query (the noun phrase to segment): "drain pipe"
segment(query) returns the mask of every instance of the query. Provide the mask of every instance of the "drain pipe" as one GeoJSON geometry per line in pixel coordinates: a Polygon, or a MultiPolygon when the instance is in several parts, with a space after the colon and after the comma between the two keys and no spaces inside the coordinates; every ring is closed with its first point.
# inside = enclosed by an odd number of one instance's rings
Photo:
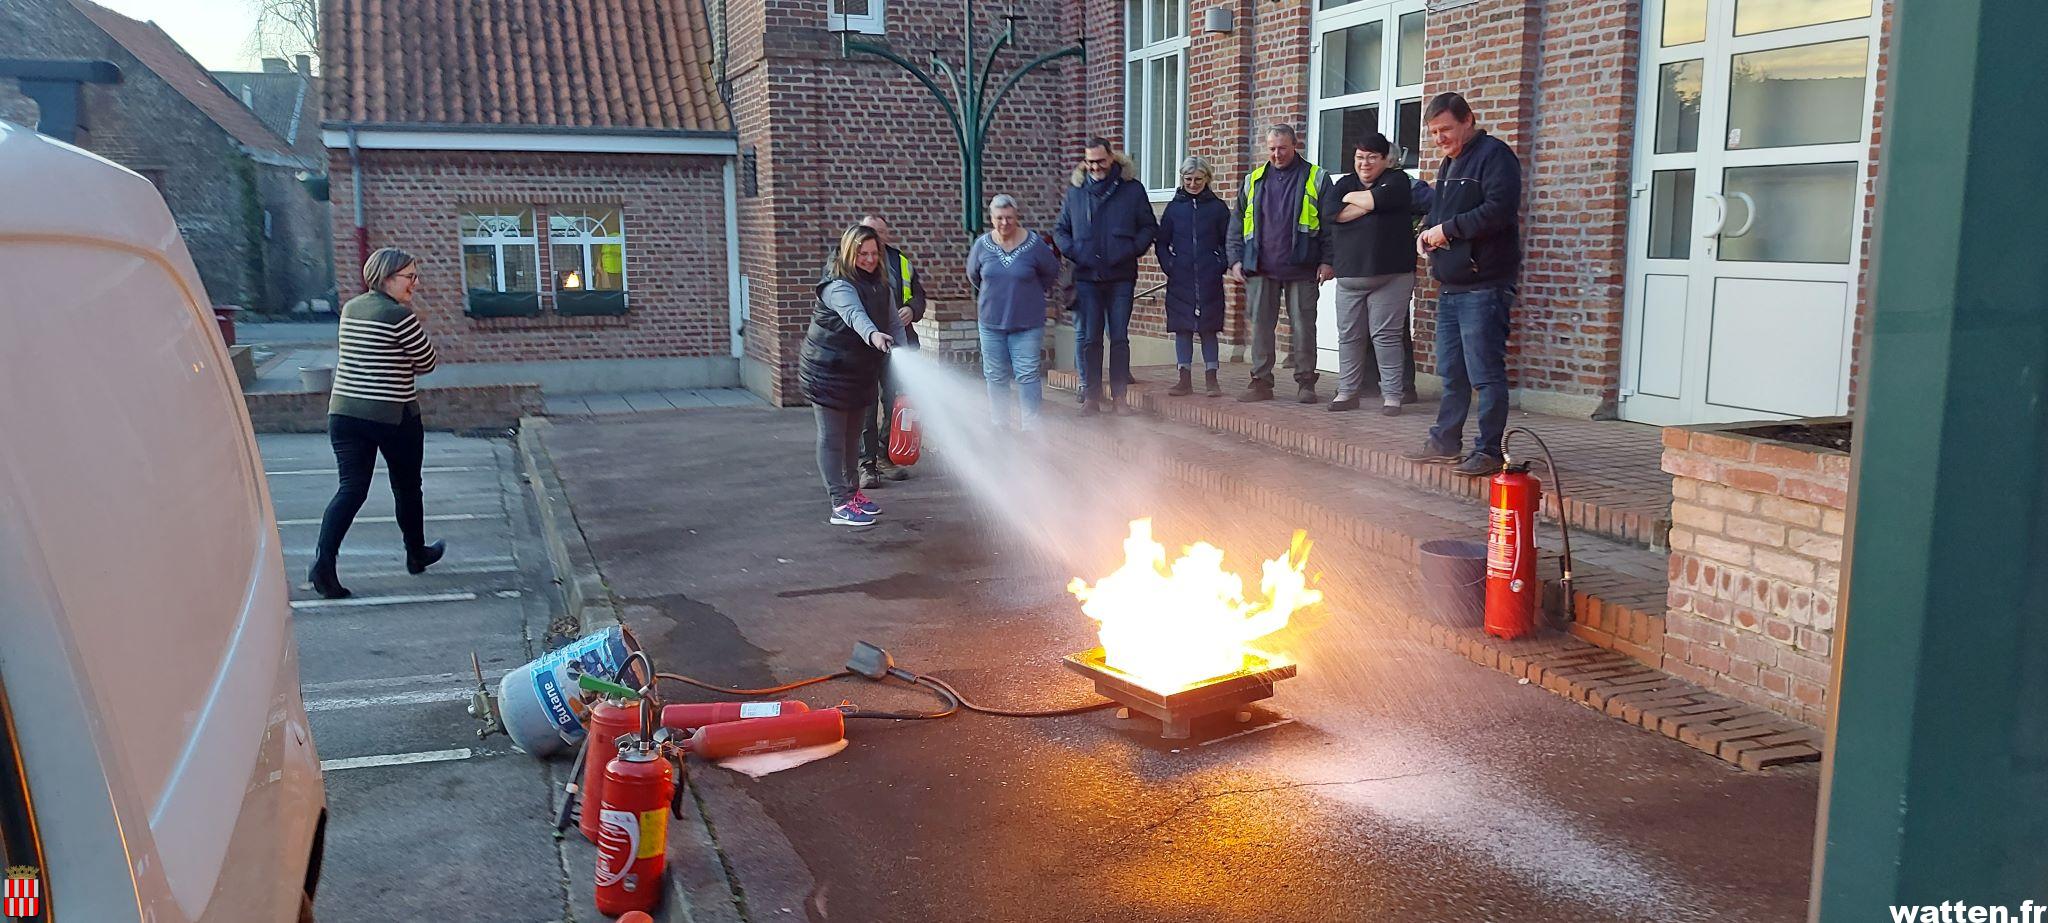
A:
{"type": "Polygon", "coordinates": [[[358,267],[366,264],[369,255],[367,226],[365,214],[362,174],[356,128],[352,126],[347,129],[347,136],[352,182],[353,219],[358,267]]]}

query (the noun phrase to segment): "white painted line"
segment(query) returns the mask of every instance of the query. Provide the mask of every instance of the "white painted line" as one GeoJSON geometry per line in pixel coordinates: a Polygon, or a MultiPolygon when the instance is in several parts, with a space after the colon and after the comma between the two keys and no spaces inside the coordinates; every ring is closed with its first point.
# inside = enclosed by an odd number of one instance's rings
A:
{"type": "Polygon", "coordinates": [[[1202,741],[1199,745],[1204,747],[1295,723],[1295,718],[1286,718],[1210,740],[1202,741]]]}
{"type": "MultiPolygon", "coordinates": [[[[301,684],[302,694],[310,696],[325,693],[342,693],[371,690],[381,690],[411,686],[443,686],[453,683],[472,683],[476,680],[473,672],[463,671],[388,677],[374,677],[301,684]]],[[[484,675],[487,682],[495,684],[508,670],[487,670],[484,675]]]]}
{"type": "MultiPolygon", "coordinates": [[[[317,475],[338,475],[338,468],[317,468],[315,469],[305,469],[266,471],[266,475],[271,477],[317,475]]],[[[493,470],[485,466],[426,466],[421,469],[423,473],[446,473],[493,470]]]]}
{"type": "Polygon", "coordinates": [[[387,596],[377,597],[352,597],[341,599],[296,600],[291,602],[291,607],[296,610],[319,608],[361,607],[439,602],[468,601],[478,599],[474,592],[387,596]]]}
{"type": "MultiPolygon", "coordinates": [[[[481,566],[469,567],[444,563],[434,565],[424,576],[459,575],[468,576],[486,576],[520,573],[517,569],[506,566],[481,566]]],[[[343,566],[340,571],[341,576],[347,579],[374,579],[421,576],[411,574],[402,567],[383,569],[356,568],[343,566]]]]}
{"type": "Polygon", "coordinates": [[[467,747],[455,749],[323,760],[320,767],[324,773],[351,769],[439,762],[469,759],[477,754],[467,747]]]}
{"type": "MultiPolygon", "coordinates": [[[[423,516],[423,522],[455,522],[460,521],[495,520],[504,519],[503,514],[459,513],[461,514],[440,514],[423,516]]],[[[319,518],[278,520],[279,527],[292,526],[320,525],[323,520],[319,518]]],[[[396,523],[394,516],[358,516],[352,522],[357,523],[396,523]]]]}
{"type": "Polygon", "coordinates": [[[390,692],[377,695],[321,697],[309,697],[304,700],[304,707],[308,713],[400,705],[407,705],[465,701],[474,692],[473,688],[457,688],[390,692]]]}

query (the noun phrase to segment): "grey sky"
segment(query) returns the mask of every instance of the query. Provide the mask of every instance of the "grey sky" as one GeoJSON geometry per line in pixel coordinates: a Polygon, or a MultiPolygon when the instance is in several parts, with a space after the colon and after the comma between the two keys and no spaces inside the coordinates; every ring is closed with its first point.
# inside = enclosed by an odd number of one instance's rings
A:
{"type": "Polygon", "coordinates": [[[249,0],[93,0],[101,5],[135,19],[154,21],[203,65],[212,70],[258,70],[258,60],[247,50],[256,15],[249,0]]]}

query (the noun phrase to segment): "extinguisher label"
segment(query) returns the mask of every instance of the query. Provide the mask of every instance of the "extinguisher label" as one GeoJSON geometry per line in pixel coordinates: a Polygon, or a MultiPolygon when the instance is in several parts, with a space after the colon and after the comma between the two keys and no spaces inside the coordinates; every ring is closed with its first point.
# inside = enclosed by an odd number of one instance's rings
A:
{"type": "Polygon", "coordinates": [[[1512,578],[1516,571],[1522,525],[1517,511],[1496,507],[1490,507],[1490,527],[1488,533],[1487,575],[1491,578],[1512,578]]]}
{"type": "Polygon", "coordinates": [[[602,810],[598,842],[596,884],[600,887],[615,885],[624,880],[631,868],[636,857],[644,856],[645,846],[641,835],[642,823],[637,821],[634,812],[606,808],[602,810]]]}
{"type": "Polygon", "coordinates": [[[743,719],[780,716],[782,709],[781,702],[751,702],[740,704],[739,717],[743,719]]]}
{"type": "Polygon", "coordinates": [[[668,822],[668,807],[664,806],[657,809],[641,812],[638,819],[639,838],[636,859],[644,859],[664,854],[666,841],[666,829],[668,822]]]}

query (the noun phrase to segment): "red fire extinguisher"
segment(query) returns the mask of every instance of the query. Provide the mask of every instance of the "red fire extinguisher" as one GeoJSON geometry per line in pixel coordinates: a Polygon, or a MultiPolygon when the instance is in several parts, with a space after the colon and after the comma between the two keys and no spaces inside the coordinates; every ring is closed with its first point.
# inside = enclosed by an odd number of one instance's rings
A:
{"type": "Polygon", "coordinates": [[[916,413],[904,395],[897,395],[892,410],[888,454],[891,464],[905,467],[914,465],[919,459],[921,451],[921,431],[916,413]]]}
{"type": "Polygon", "coordinates": [[[670,704],[661,709],[661,724],[676,732],[690,732],[707,725],[737,721],[770,718],[810,712],[809,706],[800,701],[788,700],[773,702],[735,702],[670,704]]]}
{"type": "Polygon", "coordinates": [[[684,748],[701,759],[714,761],[744,755],[787,751],[837,742],[845,738],[844,713],[835,707],[815,711],[705,725],[698,728],[683,744],[684,748]]]}
{"type": "MultiPolygon", "coordinates": [[[[1516,461],[1508,449],[1515,435],[1524,435],[1535,440],[1543,451],[1547,473],[1555,480],[1560,507],[1563,501],[1562,481],[1546,445],[1534,432],[1518,427],[1509,431],[1503,440],[1504,468],[1490,479],[1488,491],[1489,524],[1488,529],[1484,632],[1507,640],[1536,634],[1543,590],[1534,527],[1544,492],[1541,480],[1530,473],[1528,461],[1516,461]]],[[[1568,607],[1571,599],[1572,564],[1568,526],[1563,516],[1557,517],[1563,540],[1561,590],[1568,607]]]]}
{"type": "Polygon", "coordinates": [[[617,752],[616,741],[622,736],[635,733],[641,726],[641,702],[607,696],[599,700],[590,710],[586,718],[587,733],[585,745],[588,750],[583,762],[583,774],[579,796],[583,807],[578,824],[580,832],[593,843],[598,842],[604,785],[611,760],[604,754],[617,752]]]}
{"type": "Polygon", "coordinates": [[[595,877],[595,904],[600,913],[614,917],[636,910],[651,911],[660,904],[665,870],[668,819],[680,815],[682,768],[669,751],[666,729],[656,731],[651,727],[654,709],[644,707],[641,733],[624,736],[619,742],[618,755],[605,769],[595,877]]]}
{"type": "Polygon", "coordinates": [[[1509,640],[1535,633],[1535,611],[1541,588],[1538,577],[1533,525],[1541,495],[1541,482],[1530,473],[1527,462],[1507,465],[1490,480],[1486,600],[1484,632],[1509,640]]]}

